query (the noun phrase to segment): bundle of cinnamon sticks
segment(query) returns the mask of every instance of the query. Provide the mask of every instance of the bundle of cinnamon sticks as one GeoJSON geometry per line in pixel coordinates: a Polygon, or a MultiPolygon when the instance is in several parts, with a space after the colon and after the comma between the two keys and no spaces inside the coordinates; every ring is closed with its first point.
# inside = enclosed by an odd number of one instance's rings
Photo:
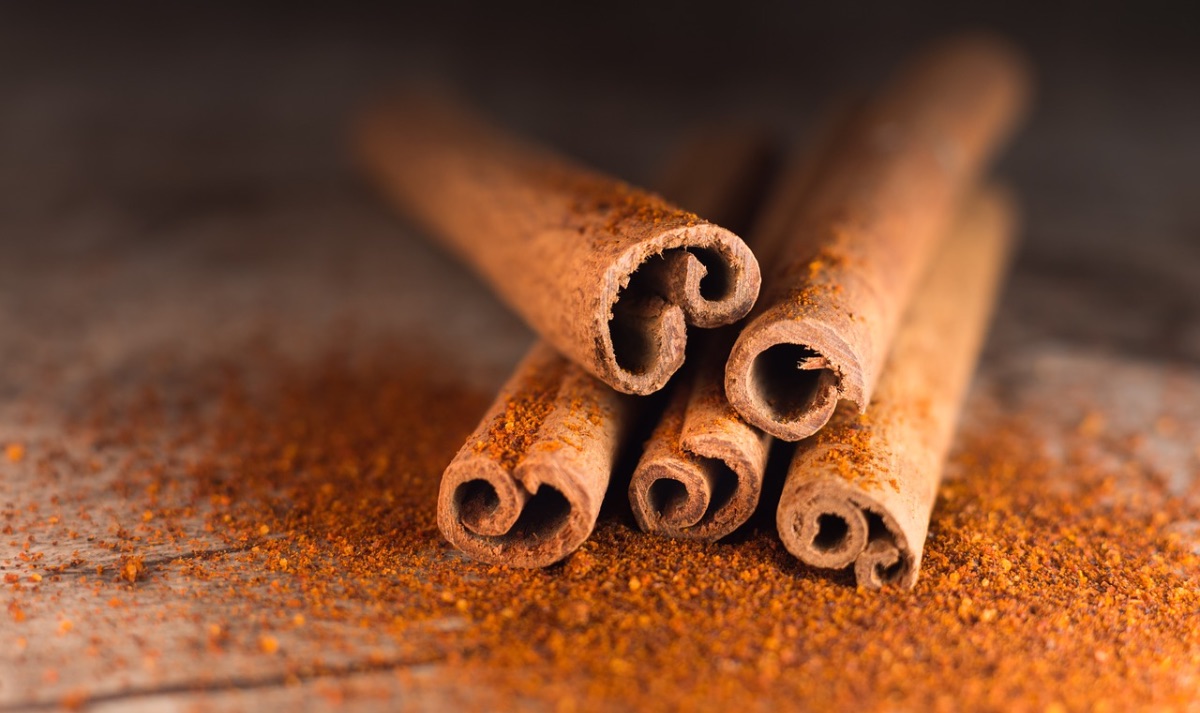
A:
{"type": "Polygon", "coordinates": [[[772,441],[798,442],[776,508],[779,535],[790,553],[816,568],[852,568],[864,587],[914,586],[941,473],[1013,243],[1015,204],[1004,190],[984,181],[986,166],[1022,116],[1029,94],[1029,75],[1020,54],[992,37],[958,37],[936,45],[910,61],[877,93],[835,113],[795,157],[779,162],[762,135],[728,127],[694,133],[667,167],[657,195],[608,177],[489,124],[455,101],[425,93],[402,95],[365,113],[355,132],[357,155],[387,199],[477,273],[540,335],[444,474],[438,504],[438,525],[451,544],[478,560],[531,568],[549,565],[568,556],[592,534],[621,452],[641,445],[641,457],[629,479],[629,500],[637,525],[650,534],[716,540],[734,532],[759,506],[772,441]],[[657,423],[644,444],[628,443],[650,410],[657,423]],[[665,402],[642,397],[666,389],[665,402]]]}

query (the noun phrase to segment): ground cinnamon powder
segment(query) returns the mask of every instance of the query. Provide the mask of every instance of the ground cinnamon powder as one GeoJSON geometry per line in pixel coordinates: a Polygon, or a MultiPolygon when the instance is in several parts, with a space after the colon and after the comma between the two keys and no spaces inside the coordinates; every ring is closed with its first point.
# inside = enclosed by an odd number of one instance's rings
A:
{"type": "MultiPolygon", "coordinates": [[[[431,661],[434,681],[487,689],[494,707],[541,704],[550,709],[725,709],[738,708],[1114,710],[1193,705],[1200,693],[1199,556],[1163,528],[1196,512],[1134,463],[1100,462],[1078,451],[1049,457],[1020,417],[976,419],[961,436],[934,515],[921,578],[913,592],[856,590],[850,576],[819,574],[798,564],[777,541],[768,518],[757,519],[730,540],[718,544],[643,536],[621,509],[606,511],[592,540],[562,565],[531,571],[476,564],[457,555],[437,534],[433,509],[441,471],[488,404],[489,394],[464,387],[433,361],[382,349],[369,356],[336,355],[307,366],[271,353],[173,378],[170,398],[153,389],[109,385],[93,391],[92,418],[79,425],[99,460],[120,459],[119,489],[131,518],[107,543],[123,555],[121,567],[96,567],[88,555],[52,563],[30,556],[5,570],[18,576],[1,593],[4,645],[24,645],[25,610],[47,605],[41,587],[75,569],[95,573],[72,585],[96,590],[95,609],[126,606],[141,588],[169,580],[179,593],[157,616],[195,624],[194,668],[226,656],[279,657],[296,678],[321,675],[331,666],[317,653],[347,650],[368,639],[388,653],[369,656],[359,670],[397,669],[431,661]],[[156,561],[138,555],[150,542],[188,541],[195,522],[223,545],[207,554],[156,561]]],[[[12,542],[71,542],[72,523],[27,515],[36,502],[4,505],[4,537],[12,542]]],[[[50,473],[86,472],[89,464],[43,443],[28,443],[24,454],[50,473]]],[[[65,703],[86,704],[87,690],[70,692],[65,703]]],[[[69,520],[91,516],[83,506],[69,520]]],[[[338,700],[355,694],[348,683],[338,700]]]]}
{"type": "Polygon", "coordinates": [[[627,184],[587,175],[582,176],[563,171],[555,173],[546,180],[557,188],[567,187],[580,197],[571,207],[571,215],[576,218],[593,216],[598,213],[606,215],[603,230],[611,234],[627,223],[635,222],[657,227],[672,224],[689,228],[703,221],[697,214],[673,206],[659,195],[638,190],[627,184]]]}
{"type": "Polygon", "coordinates": [[[487,430],[486,437],[473,443],[475,452],[486,453],[495,459],[506,469],[510,471],[521,461],[553,407],[562,369],[560,365],[551,372],[539,374],[540,380],[531,390],[520,392],[509,399],[503,412],[498,414],[487,430]]]}

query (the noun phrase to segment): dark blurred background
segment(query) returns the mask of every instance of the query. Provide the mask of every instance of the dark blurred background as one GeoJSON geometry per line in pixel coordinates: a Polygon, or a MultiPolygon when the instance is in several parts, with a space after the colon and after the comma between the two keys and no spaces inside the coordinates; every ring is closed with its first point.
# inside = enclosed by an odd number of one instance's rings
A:
{"type": "Polygon", "coordinates": [[[347,122],[357,104],[401,78],[450,82],[502,121],[634,182],[646,182],[676,136],[694,123],[727,117],[764,123],[796,139],[831,100],[875,84],[921,44],[957,29],[986,29],[1005,34],[1028,51],[1039,75],[1036,110],[996,170],[1015,185],[1025,211],[1025,240],[992,348],[1006,348],[1034,335],[1200,364],[1200,50],[1196,14],[1186,3],[997,2],[655,3],[611,0],[601,3],[525,2],[431,2],[316,9],[285,4],[45,3],[0,8],[0,237],[12,256],[44,246],[53,224],[57,249],[160,238],[193,221],[247,210],[290,194],[296,201],[334,185],[359,190],[345,151],[347,122]]]}

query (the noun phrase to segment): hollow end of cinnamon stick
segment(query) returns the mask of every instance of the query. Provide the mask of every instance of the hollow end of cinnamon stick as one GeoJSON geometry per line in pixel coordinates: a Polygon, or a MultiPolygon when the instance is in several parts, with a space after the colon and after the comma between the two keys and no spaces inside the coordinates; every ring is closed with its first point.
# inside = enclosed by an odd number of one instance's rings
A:
{"type": "Polygon", "coordinates": [[[861,365],[863,361],[839,331],[815,321],[799,321],[778,317],[775,310],[769,310],[757,318],[742,332],[730,353],[725,374],[725,390],[730,403],[750,423],[771,435],[787,441],[798,441],[820,430],[832,417],[840,400],[862,403],[864,383],[861,365]]]}
{"type": "MultiPolygon", "coordinates": [[[[733,429],[700,429],[695,433],[687,433],[680,409],[671,407],[652,438],[630,481],[629,492],[631,508],[639,527],[645,532],[671,537],[712,541],[728,535],[746,522],[757,506],[761,492],[767,449],[762,435],[741,424],[733,429]]],[[[688,393],[676,394],[677,400],[688,401],[688,393]]]]}
{"type": "Polygon", "coordinates": [[[661,390],[684,363],[689,326],[708,329],[733,323],[748,314],[758,295],[762,276],[756,259],[739,237],[716,225],[702,222],[676,231],[662,233],[634,246],[606,273],[605,282],[616,287],[609,290],[606,325],[597,325],[597,356],[602,372],[598,376],[621,392],[643,395],[661,390]]]}
{"type": "MultiPolygon", "coordinates": [[[[840,569],[853,566],[857,582],[868,589],[877,589],[891,584],[906,588],[914,585],[919,562],[902,529],[885,506],[843,480],[833,477],[806,481],[785,494],[777,511],[776,523],[782,542],[788,551],[806,564],[823,569],[840,569]]],[[[802,471],[810,466],[798,459],[792,470],[802,471]]]]}
{"type": "Polygon", "coordinates": [[[693,457],[685,459],[678,458],[653,461],[638,469],[637,482],[631,483],[631,502],[636,521],[643,531],[667,536],[697,539],[715,539],[726,534],[730,498],[734,495],[746,492],[738,486],[738,474],[721,460],[693,457]],[[710,534],[715,531],[721,533],[714,536],[710,534]]]}
{"type": "Polygon", "coordinates": [[[735,531],[755,512],[761,493],[769,440],[761,431],[746,423],[727,401],[723,387],[724,355],[732,338],[731,330],[723,330],[699,345],[703,354],[681,381],[674,385],[666,410],[648,441],[629,483],[629,498],[635,518],[643,531],[664,536],[715,541],[735,531]]]}
{"type": "Polygon", "coordinates": [[[448,541],[470,557],[491,563],[522,567],[543,567],[557,562],[578,548],[593,531],[625,428],[629,401],[556,353],[548,344],[538,343],[526,356],[474,433],[468,439],[443,474],[437,506],[438,526],[448,541]]]}
{"type": "Polygon", "coordinates": [[[553,564],[577,549],[591,533],[600,505],[574,485],[590,476],[544,458],[523,461],[513,473],[484,458],[468,459],[453,464],[444,474],[438,510],[440,528],[448,541],[474,559],[504,565],[533,568],[553,564]]]}

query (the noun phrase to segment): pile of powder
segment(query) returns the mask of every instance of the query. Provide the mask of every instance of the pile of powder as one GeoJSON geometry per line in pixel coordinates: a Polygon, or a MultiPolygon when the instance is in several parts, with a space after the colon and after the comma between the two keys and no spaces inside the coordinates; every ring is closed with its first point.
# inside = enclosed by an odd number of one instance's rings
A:
{"type": "MultiPolygon", "coordinates": [[[[98,518],[83,504],[5,502],[0,527],[26,557],[4,564],[2,643],[59,665],[43,682],[70,705],[86,703],[94,691],[65,683],[77,654],[45,648],[25,630],[27,613],[64,607],[74,588],[88,593],[57,638],[86,635],[87,622],[137,604],[157,586],[167,600],[139,639],[145,658],[162,654],[153,631],[180,628],[171,666],[151,670],[150,685],[175,669],[210,670],[213,681],[266,659],[296,681],[325,676],[336,692],[347,671],[396,670],[395,689],[403,692],[411,666],[422,662],[426,685],[486,689],[491,705],[652,710],[804,707],[842,709],[1124,710],[1192,705],[1200,694],[1199,557],[1165,526],[1197,517],[1188,494],[1167,493],[1152,473],[1069,450],[1050,457],[1024,419],[1000,416],[973,419],[961,436],[934,514],[921,580],[912,592],[857,590],[851,576],[818,574],[797,563],[779,544],[768,520],[758,518],[727,541],[715,544],[641,536],[621,509],[606,510],[592,540],[562,565],[532,572],[465,561],[441,540],[433,518],[440,473],[482,413],[491,395],[462,388],[432,360],[382,348],[352,358],[343,353],[306,365],[266,352],[172,377],[169,397],[157,384],[103,384],[91,392],[71,439],[88,444],[87,458],[38,439],[6,447],[5,455],[62,482],[109,467],[121,525],[100,536],[82,533],[81,520],[98,518]],[[168,544],[183,555],[154,556],[168,544]],[[75,548],[75,558],[43,555],[75,548]]],[[[114,643],[94,636],[85,646],[100,658],[114,643]]],[[[104,665],[142,670],[147,664],[133,657],[104,665]]]]}

